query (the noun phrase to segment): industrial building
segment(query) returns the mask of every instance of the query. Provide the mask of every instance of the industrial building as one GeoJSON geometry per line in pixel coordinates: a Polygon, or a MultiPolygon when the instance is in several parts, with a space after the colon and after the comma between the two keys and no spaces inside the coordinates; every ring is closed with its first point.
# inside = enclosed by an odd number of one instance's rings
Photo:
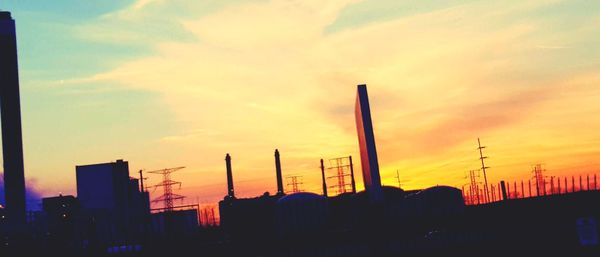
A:
{"type": "MultiPolygon", "coordinates": [[[[440,186],[407,192],[399,188],[381,186],[380,176],[374,135],[366,86],[361,84],[357,88],[356,111],[356,123],[359,141],[363,179],[365,191],[344,193],[333,197],[328,197],[323,162],[321,162],[323,185],[323,195],[304,192],[285,194],[283,189],[280,153],[275,150],[275,169],[277,180],[277,193],[273,195],[267,194],[253,198],[240,199],[235,197],[231,155],[226,154],[227,196],[219,203],[221,222],[221,227],[225,233],[238,240],[252,241],[259,239],[287,239],[291,240],[316,235],[335,235],[341,232],[347,233],[351,231],[372,233],[388,224],[394,224],[410,228],[421,222],[426,223],[432,220],[443,220],[463,214],[465,206],[461,190],[446,186],[440,186]]],[[[354,177],[352,172],[352,182],[354,177]]]]}
{"type": "Polygon", "coordinates": [[[81,208],[80,215],[93,223],[88,226],[94,231],[93,236],[103,242],[119,242],[127,245],[132,240],[141,238],[141,234],[147,229],[150,211],[149,193],[141,190],[137,179],[130,178],[128,162],[121,160],[114,162],[76,166],[77,192],[77,198],[81,208]]]}

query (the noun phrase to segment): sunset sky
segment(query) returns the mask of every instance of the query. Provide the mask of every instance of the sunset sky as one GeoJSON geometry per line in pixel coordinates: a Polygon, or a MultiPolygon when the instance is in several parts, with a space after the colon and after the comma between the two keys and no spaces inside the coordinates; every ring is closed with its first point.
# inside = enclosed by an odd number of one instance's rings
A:
{"type": "MultiPolygon", "coordinates": [[[[460,187],[467,183],[466,171],[479,168],[477,137],[487,146],[489,181],[530,179],[532,164],[544,163],[548,177],[600,173],[600,1],[450,1],[344,0],[322,1],[126,0],[6,0],[0,2],[0,9],[11,11],[17,23],[26,176],[30,186],[46,195],[75,194],[75,166],[124,159],[130,162],[131,175],[137,175],[137,170],[187,166],[173,176],[184,183],[179,193],[188,196],[188,202],[216,202],[226,194],[224,154],[232,154],[236,193],[240,196],[255,196],[276,189],[273,154],[275,147],[281,151],[284,176],[303,175],[303,190],[321,192],[319,160],[351,155],[358,161],[358,143],[353,112],[357,84],[368,84],[382,180],[385,185],[396,185],[396,169],[406,189],[422,188],[439,184],[460,187]]],[[[362,189],[362,178],[357,164],[358,187],[362,189]]],[[[150,177],[149,184],[159,182],[159,177],[150,177]]]]}

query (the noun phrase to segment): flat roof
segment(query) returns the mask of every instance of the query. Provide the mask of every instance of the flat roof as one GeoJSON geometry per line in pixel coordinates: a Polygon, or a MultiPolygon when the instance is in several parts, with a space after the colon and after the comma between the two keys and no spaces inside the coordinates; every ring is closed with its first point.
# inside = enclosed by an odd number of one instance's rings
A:
{"type": "Polygon", "coordinates": [[[98,163],[94,164],[76,165],[76,167],[86,167],[97,166],[112,165],[118,163],[127,163],[127,161],[122,160],[124,159],[119,159],[114,162],[98,163]]]}
{"type": "Polygon", "coordinates": [[[10,12],[6,11],[1,11],[0,9],[0,20],[10,20],[12,19],[11,14],[10,12]]]}

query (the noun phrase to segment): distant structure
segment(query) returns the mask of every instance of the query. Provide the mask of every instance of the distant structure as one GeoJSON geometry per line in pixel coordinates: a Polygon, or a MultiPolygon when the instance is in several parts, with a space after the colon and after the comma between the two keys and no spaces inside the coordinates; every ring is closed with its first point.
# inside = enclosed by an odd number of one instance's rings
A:
{"type": "Polygon", "coordinates": [[[80,216],[78,216],[80,210],[79,201],[74,196],[68,195],[67,196],[59,195],[60,196],[43,198],[42,203],[43,209],[46,215],[46,220],[48,232],[52,235],[59,238],[72,238],[75,234],[78,224],[76,222],[80,216]]]}
{"type": "Polygon", "coordinates": [[[338,181],[329,187],[336,189],[337,193],[341,194],[349,192],[356,193],[356,189],[354,180],[352,160],[351,155],[347,157],[341,157],[329,159],[330,167],[327,169],[333,171],[334,175],[327,177],[330,179],[335,179],[338,181]],[[347,180],[349,177],[350,181],[347,180]]]}
{"type": "Polygon", "coordinates": [[[396,176],[395,178],[397,179],[398,187],[399,188],[403,187],[402,186],[400,179],[399,170],[396,170],[396,176]]]}
{"type": "Polygon", "coordinates": [[[370,109],[366,85],[357,85],[357,94],[355,108],[355,115],[361,158],[362,171],[365,189],[369,196],[371,202],[377,203],[383,201],[383,195],[379,170],[376,147],[370,109]]]}
{"type": "MultiPolygon", "coordinates": [[[[284,189],[280,155],[279,151],[276,149],[274,154],[275,160],[275,167],[277,182],[277,192],[272,195],[268,191],[260,196],[249,198],[230,197],[229,193],[219,203],[219,223],[226,233],[234,238],[250,238],[254,239],[263,238],[268,235],[274,226],[273,221],[275,218],[275,205],[278,200],[286,196],[284,189]]],[[[229,180],[233,176],[229,168],[231,159],[226,158],[227,174],[229,180]]],[[[228,184],[228,193],[233,191],[233,184],[228,184]]]]}
{"type": "Polygon", "coordinates": [[[180,200],[184,198],[184,196],[173,193],[172,186],[177,185],[181,188],[181,182],[171,180],[170,176],[172,172],[173,173],[186,167],[177,167],[175,168],[168,168],[159,170],[149,171],[148,173],[158,174],[163,176],[163,180],[158,184],[153,187],[156,188],[163,187],[163,194],[157,198],[151,201],[154,203],[158,202],[162,202],[164,207],[161,209],[168,212],[173,211],[174,207],[173,200],[180,200]]]}
{"type": "Polygon", "coordinates": [[[25,188],[21,121],[19,84],[15,22],[12,18],[10,12],[0,11],[0,103],[2,134],[5,196],[8,218],[11,223],[17,225],[24,225],[26,221],[26,211],[25,188]]]}
{"type": "Polygon", "coordinates": [[[352,156],[348,156],[349,162],[350,171],[351,181],[352,192],[355,193],[356,193],[356,185],[354,173],[354,168],[353,163],[352,156]]]}
{"type": "Polygon", "coordinates": [[[235,198],[234,187],[233,180],[233,176],[231,164],[231,157],[228,152],[226,155],[225,161],[226,161],[227,181],[227,187],[228,191],[227,196],[231,198],[235,198]]]}
{"type": "Polygon", "coordinates": [[[76,166],[77,198],[86,218],[94,225],[93,230],[97,237],[107,240],[111,240],[116,241],[123,240],[142,233],[142,224],[150,214],[149,196],[148,192],[140,191],[139,180],[135,178],[131,178],[129,174],[129,166],[127,161],[118,160],[114,162],[76,166]]]}
{"type": "Polygon", "coordinates": [[[469,185],[470,194],[468,199],[471,204],[477,203],[477,204],[481,203],[479,195],[480,196],[478,184],[477,179],[478,175],[477,170],[470,170],[469,173],[470,184],[469,185]]]}
{"type": "Polygon", "coordinates": [[[303,183],[301,180],[302,176],[288,176],[285,178],[289,181],[286,185],[291,186],[291,193],[297,193],[302,192],[302,189],[300,187],[303,183]]]}
{"type": "Polygon", "coordinates": [[[536,188],[536,192],[537,196],[544,195],[546,195],[546,183],[545,178],[543,174],[543,169],[541,164],[537,164],[533,166],[533,171],[532,171],[535,181],[536,188]]]}
{"type": "Polygon", "coordinates": [[[480,154],[481,168],[484,178],[484,202],[489,202],[490,197],[489,192],[487,179],[486,170],[490,168],[490,167],[485,166],[484,159],[488,158],[487,156],[483,156],[483,149],[487,148],[486,147],[481,145],[480,139],[478,137],[478,149],[480,154]]]}
{"type": "Polygon", "coordinates": [[[328,193],[326,180],[325,173],[324,160],[322,159],[320,159],[320,166],[322,181],[322,185],[323,195],[324,197],[328,197],[328,193]]]}
{"type": "Polygon", "coordinates": [[[283,186],[283,182],[281,166],[280,155],[278,149],[275,149],[275,165],[276,169],[277,187],[277,195],[281,195],[285,194],[283,186]]]}

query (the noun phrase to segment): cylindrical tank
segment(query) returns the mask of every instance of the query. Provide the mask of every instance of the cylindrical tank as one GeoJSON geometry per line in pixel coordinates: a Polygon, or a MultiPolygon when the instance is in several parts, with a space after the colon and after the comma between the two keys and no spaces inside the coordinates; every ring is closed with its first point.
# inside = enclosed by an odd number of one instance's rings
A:
{"type": "Polygon", "coordinates": [[[451,216],[462,213],[464,210],[464,202],[461,190],[453,187],[445,186],[434,186],[421,191],[411,196],[415,214],[419,216],[438,217],[444,217],[451,216]]]}
{"type": "Polygon", "coordinates": [[[327,224],[328,214],[328,206],[327,199],[323,196],[312,193],[305,192],[301,192],[284,196],[277,201],[276,206],[276,231],[281,236],[294,236],[318,232],[324,230],[327,224]]]}

